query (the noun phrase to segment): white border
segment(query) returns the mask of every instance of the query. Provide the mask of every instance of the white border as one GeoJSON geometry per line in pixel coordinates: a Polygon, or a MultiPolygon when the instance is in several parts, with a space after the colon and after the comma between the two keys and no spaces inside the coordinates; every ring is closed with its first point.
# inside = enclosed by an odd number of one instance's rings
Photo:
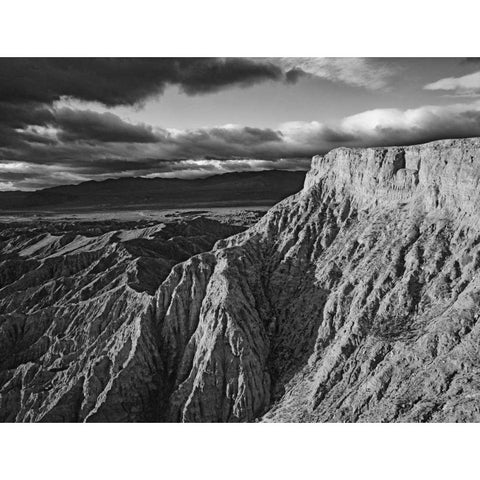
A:
{"type": "Polygon", "coordinates": [[[478,3],[471,0],[446,1],[406,0],[391,2],[384,0],[332,0],[328,2],[320,0],[244,0],[240,1],[210,0],[177,0],[173,1],[134,0],[84,0],[80,2],[67,2],[63,0],[18,0],[1,3],[0,55],[7,56],[391,56],[479,56],[478,27],[479,10],[478,3]]]}
{"type": "MultiPolygon", "coordinates": [[[[0,56],[359,56],[480,56],[478,33],[479,12],[473,1],[438,1],[405,0],[401,2],[373,1],[278,1],[244,0],[237,2],[214,0],[168,2],[135,0],[65,2],[58,0],[3,2],[1,10],[0,56]]],[[[52,425],[11,425],[0,425],[0,447],[3,478],[67,479],[145,479],[159,477],[206,479],[255,479],[303,478],[391,480],[472,478],[477,476],[479,425],[290,425],[52,425]]]]}
{"type": "Polygon", "coordinates": [[[328,479],[408,480],[477,478],[478,471],[478,425],[361,424],[357,425],[335,424],[257,424],[231,425],[153,424],[13,425],[1,425],[2,477],[7,478],[63,479],[130,479],[171,478],[200,480],[291,479],[323,478],[328,479]]]}

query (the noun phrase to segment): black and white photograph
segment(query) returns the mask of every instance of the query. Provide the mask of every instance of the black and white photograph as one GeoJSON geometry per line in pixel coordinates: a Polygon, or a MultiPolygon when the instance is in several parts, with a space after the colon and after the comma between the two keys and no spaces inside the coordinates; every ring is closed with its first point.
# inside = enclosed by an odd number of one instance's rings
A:
{"type": "Polygon", "coordinates": [[[1,355],[0,420],[10,422],[476,422],[480,421],[480,279],[480,238],[478,213],[480,204],[480,58],[9,58],[1,60],[0,232],[1,252],[0,327],[1,355]]]}
{"type": "MultiPolygon", "coordinates": [[[[447,443],[448,425],[480,423],[480,55],[444,55],[386,54],[305,56],[297,44],[298,55],[262,55],[263,51],[227,55],[173,54],[157,45],[144,56],[124,49],[112,55],[63,50],[61,54],[6,53],[0,57],[0,424],[48,424],[52,436],[75,435],[75,424],[102,424],[81,429],[94,443],[109,431],[132,439],[146,430],[131,430],[131,424],[148,424],[149,435],[189,437],[179,424],[224,424],[221,430],[210,430],[205,443],[226,443],[239,431],[233,424],[245,424],[247,439],[269,428],[295,442],[288,425],[307,424],[312,437],[344,436],[362,425],[387,424],[394,437],[406,423],[421,431],[430,423],[447,443]]],[[[187,446],[180,461],[188,459],[187,446]]]]}

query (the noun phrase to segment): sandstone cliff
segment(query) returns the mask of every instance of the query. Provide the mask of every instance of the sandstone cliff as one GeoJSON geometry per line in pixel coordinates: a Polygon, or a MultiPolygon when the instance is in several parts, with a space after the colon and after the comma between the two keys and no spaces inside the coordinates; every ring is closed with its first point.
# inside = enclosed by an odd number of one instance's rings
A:
{"type": "MultiPolygon", "coordinates": [[[[146,420],[173,421],[367,421],[400,422],[480,421],[480,278],[480,139],[461,139],[418,146],[365,149],[337,149],[322,157],[314,157],[302,191],[273,207],[256,225],[234,236],[218,241],[211,251],[192,256],[183,263],[171,262],[166,269],[151,269],[153,254],[141,264],[149,271],[141,274],[138,257],[126,257],[116,249],[112,259],[104,233],[93,240],[103,248],[82,248],[82,257],[73,256],[60,238],[46,237],[13,251],[0,295],[3,315],[1,321],[0,414],[5,421],[123,421],[146,420]],[[39,268],[37,252],[49,252],[39,268]],[[36,289],[42,277],[42,294],[24,294],[36,289]],[[76,276],[88,263],[89,273],[76,276]]],[[[21,240],[9,238],[9,245],[21,244],[21,240]]]]}

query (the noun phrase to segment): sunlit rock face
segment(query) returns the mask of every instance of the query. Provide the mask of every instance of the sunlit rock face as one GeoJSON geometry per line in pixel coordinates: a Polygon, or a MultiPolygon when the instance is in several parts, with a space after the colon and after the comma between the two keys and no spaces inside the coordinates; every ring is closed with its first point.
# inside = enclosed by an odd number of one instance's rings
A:
{"type": "Polygon", "coordinates": [[[166,419],[177,421],[418,421],[480,421],[479,299],[480,235],[478,229],[480,189],[480,141],[472,139],[437,142],[412,148],[336,149],[324,157],[315,157],[303,190],[274,207],[256,226],[234,237],[218,242],[213,252],[199,256],[175,268],[156,294],[154,323],[158,326],[161,342],[159,352],[167,381],[168,400],[163,409],[166,419]]]}
{"type": "MultiPolygon", "coordinates": [[[[436,142],[422,146],[367,149],[337,149],[322,157],[314,157],[302,191],[274,206],[256,225],[235,235],[226,229],[216,232],[217,244],[184,249],[186,257],[168,256],[164,245],[154,248],[150,242],[163,232],[153,229],[147,233],[102,232],[86,241],[54,234],[25,242],[26,232],[4,238],[1,301],[0,416],[7,421],[116,421],[233,422],[260,421],[421,422],[480,421],[480,230],[480,142],[477,138],[436,142]]],[[[181,244],[171,234],[170,248],[181,244]]]]}

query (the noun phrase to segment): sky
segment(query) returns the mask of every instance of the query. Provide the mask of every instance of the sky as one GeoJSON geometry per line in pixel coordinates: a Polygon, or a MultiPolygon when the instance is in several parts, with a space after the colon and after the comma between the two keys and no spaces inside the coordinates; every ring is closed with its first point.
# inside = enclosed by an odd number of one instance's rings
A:
{"type": "Polygon", "coordinates": [[[480,136],[480,58],[240,58],[92,58],[0,58],[0,190],[34,190],[52,186],[128,176],[193,178],[234,171],[272,169],[307,170],[312,156],[340,146],[355,147],[416,144],[444,138],[480,136]]]}

